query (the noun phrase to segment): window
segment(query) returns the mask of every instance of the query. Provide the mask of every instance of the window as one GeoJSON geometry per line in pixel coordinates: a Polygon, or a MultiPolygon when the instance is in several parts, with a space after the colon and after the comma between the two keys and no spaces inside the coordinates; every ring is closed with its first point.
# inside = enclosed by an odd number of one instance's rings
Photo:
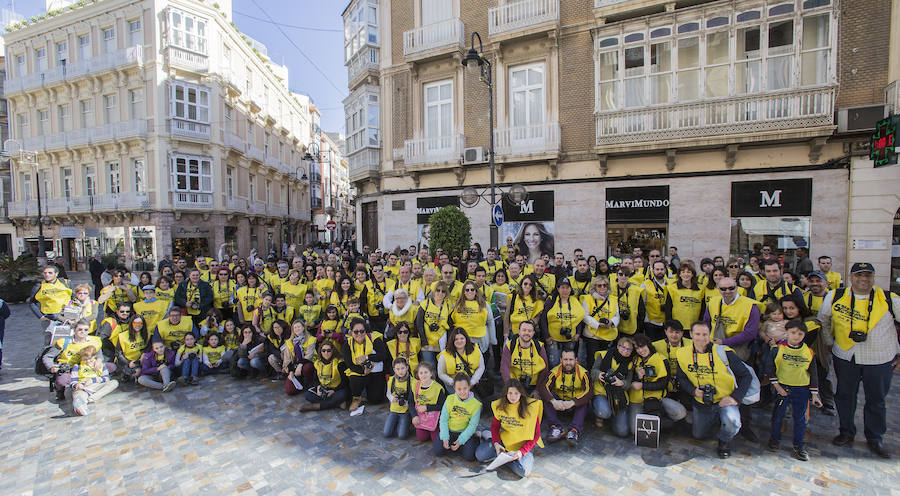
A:
{"type": "Polygon", "coordinates": [[[207,157],[177,154],[172,156],[173,183],[177,192],[196,192],[209,193],[213,192],[212,185],[211,159],[207,157]]]}
{"type": "Polygon", "coordinates": [[[144,93],[143,89],[136,89],[132,90],[129,90],[130,110],[130,119],[142,119],[144,114],[143,107],[144,93]]]}
{"type": "Polygon", "coordinates": [[[142,23],[140,19],[131,21],[128,22],[129,30],[129,46],[133,46],[142,45],[143,43],[142,23]]]}
{"type": "Polygon", "coordinates": [[[760,26],[752,26],[738,29],[736,40],[736,50],[735,81],[737,94],[755,93],[760,91],[760,63],[761,59],[760,44],[760,26]]]}
{"type": "Polygon", "coordinates": [[[252,143],[253,133],[253,122],[248,118],[246,127],[247,141],[252,143]]]}
{"type": "Polygon", "coordinates": [[[446,0],[421,0],[421,25],[425,26],[442,21],[452,18],[452,10],[453,2],[446,0]]]}
{"type": "Polygon", "coordinates": [[[232,199],[234,195],[234,171],[233,167],[226,167],[226,196],[228,199],[232,199]]]}
{"type": "Polygon", "coordinates": [[[60,42],[56,44],[57,63],[59,67],[65,67],[68,59],[68,49],[67,42],[60,42]]]}
{"type": "MultiPolygon", "coordinates": [[[[544,64],[534,64],[533,65],[514,67],[509,70],[510,88],[510,126],[514,128],[525,128],[539,126],[544,123],[545,106],[544,101],[544,64]]],[[[521,134],[521,130],[515,134],[521,134]]]]}
{"type": "Polygon", "coordinates": [[[619,55],[618,51],[608,51],[600,54],[598,64],[598,81],[599,87],[598,91],[599,99],[598,110],[612,110],[618,108],[618,90],[619,68],[619,55]]]}
{"type": "Polygon", "coordinates": [[[270,204],[271,202],[271,180],[266,180],[265,183],[265,200],[266,204],[270,204]]]}
{"type": "Polygon", "coordinates": [[[729,50],[729,31],[720,30],[715,32],[708,33],[706,39],[705,97],[710,98],[727,97],[729,94],[728,79],[730,59],[729,50]]]}
{"type": "Polygon", "coordinates": [[[113,94],[103,95],[104,113],[104,124],[109,124],[113,123],[116,118],[117,100],[117,95],[113,94]]]}
{"type": "Polygon", "coordinates": [[[801,54],[801,86],[825,84],[829,82],[830,38],[830,21],[828,13],[803,17],[802,23],[801,54]]]}
{"type": "Polygon", "coordinates": [[[207,44],[206,19],[198,17],[192,14],[169,8],[168,17],[170,25],[169,38],[169,43],[175,46],[203,54],[207,54],[207,44]]]}
{"type": "Polygon", "coordinates": [[[176,118],[197,122],[205,123],[209,123],[209,90],[205,88],[195,86],[180,82],[175,82],[173,85],[171,115],[176,118]]]}
{"type": "Polygon", "coordinates": [[[250,174],[248,183],[249,187],[249,197],[250,201],[256,201],[256,194],[255,190],[256,182],[256,178],[254,174],[250,174]]]}
{"type": "Polygon", "coordinates": [[[95,167],[86,165],[84,168],[85,190],[85,194],[90,197],[95,196],[97,192],[97,187],[95,167]]]}
{"type": "Polygon", "coordinates": [[[452,147],[453,121],[453,84],[452,80],[448,80],[424,85],[425,103],[425,113],[424,129],[426,138],[430,138],[427,147],[431,149],[446,149],[452,147]]]}
{"type": "Polygon", "coordinates": [[[103,42],[103,53],[111,53],[116,51],[116,41],[115,28],[113,27],[102,30],[103,42]]]}
{"type": "Polygon", "coordinates": [[[672,98],[672,65],[671,42],[667,41],[660,41],[650,45],[650,104],[657,104],[669,103],[672,98]]]}
{"type": "Polygon", "coordinates": [[[31,201],[33,193],[32,188],[31,175],[28,173],[20,173],[20,181],[22,193],[22,201],[31,201]]]}
{"type": "Polygon", "coordinates": [[[107,192],[110,194],[118,194],[121,190],[119,162],[108,162],[106,166],[108,182],[108,187],[107,192]]]}
{"type": "Polygon", "coordinates": [[[50,130],[49,117],[49,113],[47,109],[38,109],[37,114],[39,123],[38,128],[38,136],[44,136],[49,134],[50,130]]]}
{"type": "Polygon", "coordinates": [[[677,96],[678,100],[683,102],[696,100],[700,98],[700,71],[699,67],[700,63],[699,51],[700,45],[699,38],[695,36],[694,37],[682,38],[677,40],[677,55],[678,59],[677,86],[677,96]]]}
{"type": "Polygon", "coordinates": [[[146,192],[145,173],[145,164],[143,159],[135,159],[133,162],[133,187],[135,192],[146,192]]]}
{"type": "Polygon", "coordinates": [[[625,107],[631,107],[642,106],[646,104],[645,93],[646,75],[645,60],[645,46],[634,46],[632,47],[626,47],[624,53],[624,77],[625,107]]]}
{"type": "Polygon", "coordinates": [[[15,56],[16,64],[16,76],[21,77],[26,75],[26,63],[24,54],[20,54],[15,56]]]}
{"type": "Polygon", "coordinates": [[[65,132],[71,128],[70,117],[70,108],[69,104],[63,104],[57,106],[58,111],[59,129],[60,132],[65,132]]]}
{"type": "Polygon", "coordinates": [[[227,104],[224,106],[225,128],[226,132],[230,133],[234,133],[233,112],[233,108],[227,104]]]}
{"type": "Polygon", "coordinates": [[[17,138],[24,138],[29,137],[29,118],[27,113],[26,113],[16,115],[16,124],[17,138]]]}
{"type": "Polygon", "coordinates": [[[270,156],[270,134],[266,131],[264,134],[264,153],[266,157],[270,156]]]}
{"type": "Polygon", "coordinates": [[[89,59],[91,55],[90,35],[87,34],[78,36],[79,46],[79,59],[83,61],[89,59]]]}
{"type": "Polygon", "coordinates": [[[80,118],[80,128],[84,129],[93,126],[92,100],[83,100],[79,102],[80,118]]]}
{"type": "Polygon", "coordinates": [[[36,72],[43,72],[47,69],[46,48],[39,48],[34,51],[36,64],[36,72]]]}
{"type": "Polygon", "coordinates": [[[74,195],[73,186],[73,180],[72,169],[69,167],[61,168],[61,180],[62,194],[66,199],[70,199],[74,195]]]}
{"type": "Polygon", "coordinates": [[[785,89],[791,87],[791,79],[793,56],[793,20],[788,20],[769,24],[768,35],[768,54],[766,71],[767,83],[767,89],[772,90],[785,89]]]}
{"type": "Polygon", "coordinates": [[[48,171],[44,170],[39,172],[40,185],[42,189],[42,195],[46,195],[44,196],[47,197],[53,196],[52,183],[50,176],[48,171]]]}

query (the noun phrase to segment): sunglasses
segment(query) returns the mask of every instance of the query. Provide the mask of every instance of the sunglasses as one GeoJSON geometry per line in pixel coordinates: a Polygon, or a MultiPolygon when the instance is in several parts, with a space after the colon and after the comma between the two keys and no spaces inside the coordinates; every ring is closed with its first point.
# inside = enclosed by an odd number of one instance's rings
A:
{"type": "Polygon", "coordinates": [[[602,288],[607,288],[610,286],[607,284],[599,284],[595,287],[602,288]]]}
{"type": "Polygon", "coordinates": [[[332,353],[333,351],[333,349],[329,348],[323,348],[321,351],[321,353],[332,353]]]}
{"type": "Polygon", "coordinates": [[[356,335],[360,335],[365,333],[365,331],[361,330],[354,330],[353,329],[352,334],[356,335]]]}
{"type": "Polygon", "coordinates": [[[719,287],[719,290],[722,291],[732,291],[736,290],[736,286],[728,286],[726,287],[719,287]]]}
{"type": "Polygon", "coordinates": [[[400,334],[409,334],[410,331],[405,329],[401,329],[403,330],[398,330],[397,332],[398,336],[400,334]]]}
{"type": "Polygon", "coordinates": [[[633,348],[627,346],[619,345],[618,344],[617,348],[623,351],[633,351],[633,348]]]}
{"type": "Polygon", "coordinates": [[[437,289],[433,292],[438,293],[438,292],[442,293],[446,293],[446,290],[441,289],[437,289]]]}
{"type": "Polygon", "coordinates": [[[728,268],[739,268],[739,266],[737,265],[729,265],[728,268]]]}
{"type": "Polygon", "coordinates": [[[467,293],[471,292],[475,292],[477,290],[474,288],[467,288],[463,290],[467,293]]]}

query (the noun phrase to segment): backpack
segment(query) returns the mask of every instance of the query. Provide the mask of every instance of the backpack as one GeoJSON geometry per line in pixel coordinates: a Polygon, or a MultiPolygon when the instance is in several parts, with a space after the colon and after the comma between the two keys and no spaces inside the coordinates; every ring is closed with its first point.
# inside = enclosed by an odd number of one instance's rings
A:
{"type": "MultiPolygon", "coordinates": [[[[760,400],[760,382],[753,368],[741,360],[741,363],[751,376],[751,383],[744,397],[741,402],[742,404],[749,405],[756,403],[760,400]]],[[[724,346],[715,346],[715,349],[718,356],[723,362],[731,375],[736,378],[736,376],[731,368],[729,364],[724,346]]]]}
{"type": "MultiPolygon", "coordinates": [[[[50,345],[44,347],[40,353],[34,358],[34,371],[35,375],[50,376],[54,374],[46,368],[43,362],[43,357],[53,349],[54,345],[52,342],[50,345]]],[[[65,337],[62,349],[65,349],[71,341],[71,337],[65,337]]]]}

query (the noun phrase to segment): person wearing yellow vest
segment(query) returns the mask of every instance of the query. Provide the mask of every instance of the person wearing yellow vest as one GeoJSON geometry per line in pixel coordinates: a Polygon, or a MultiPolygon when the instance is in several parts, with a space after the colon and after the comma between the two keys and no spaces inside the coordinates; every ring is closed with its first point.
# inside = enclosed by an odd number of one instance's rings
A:
{"type": "Polygon", "coordinates": [[[222,268],[217,271],[215,279],[210,283],[213,293],[213,307],[220,311],[224,320],[233,316],[234,310],[236,283],[230,279],[230,273],[226,268],[222,268]]]}
{"type": "Polygon", "coordinates": [[[411,330],[412,326],[407,322],[401,322],[394,328],[395,334],[393,339],[386,341],[385,346],[390,355],[389,358],[392,362],[398,358],[406,359],[408,367],[412,370],[419,364],[419,353],[421,349],[421,342],[419,338],[411,336],[411,330]]]}
{"type": "Polygon", "coordinates": [[[235,313],[239,323],[252,323],[254,312],[259,305],[259,301],[263,293],[266,292],[266,287],[257,274],[251,272],[246,274],[246,284],[241,285],[238,278],[235,292],[237,303],[236,301],[235,313]]]}
{"type": "Polygon", "coordinates": [[[629,394],[629,407],[628,422],[632,435],[635,431],[637,414],[655,415],[661,418],[661,427],[667,429],[674,423],[685,419],[687,412],[686,407],[676,400],[666,397],[669,383],[669,368],[668,359],[656,351],[647,337],[643,335],[634,336],[635,371],[629,394]]]}
{"type": "Polygon", "coordinates": [[[754,288],[754,298],[764,307],[765,304],[778,301],[785,296],[789,294],[796,294],[802,296],[801,290],[784,279],[780,263],[775,259],[768,259],[763,262],[763,269],[765,276],[765,280],[758,282],[754,288]]]}
{"type": "Polygon", "coordinates": [[[351,416],[361,415],[364,411],[362,400],[362,394],[365,390],[367,404],[378,404],[384,401],[386,385],[384,378],[384,363],[388,355],[384,347],[382,336],[377,332],[371,332],[363,319],[352,319],[350,326],[351,337],[345,341],[343,347],[343,359],[347,366],[347,374],[352,398],[350,408],[351,416]]]}
{"type": "Polygon", "coordinates": [[[416,315],[415,328],[422,344],[422,360],[433,365],[437,365],[437,355],[445,345],[446,335],[449,328],[448,318],[452,309],[447,298],[448,292],[448,285],[442,281],[438,281],[430,295],[421,303],[416,315]]]}
{"type": "Polygon", "coordinates": [[[486,367],[484,357],[478,347],[473,342],[464,328],[456,327],[451,330],[447,337],[445,349],[438,356],[437,374],[446,387],[449,393],[453,392],[454,378],[458,372],[465,373],[469,379],[470,386],[476,386],[481,380],[486,367]]]}
{"type": "Polygon", "coordinates": [[[885,398],[889,389],[894,370],[900,367],[900,353],[895,326],[900,310],[900,297],[874,285],[874,266],[870,263],[853,263],[850,272],[850,286],[832,291],[824,299],[819,315],[824,335],[834,341],[832,348],[834,370],[837,380],[835,399],[840,425],[840,433],[833,441],[834,445],[843,446],[851,445],[856,432],[854,417],[859,386],[861,380],[865,393],[864,421],[865,433],[869,449],[879,456],[887,459],[891,455],[884,447],[883,438],[887,429],[885,398]]]}
{"type": "Polygon", "coordinates": [[[113,349],[118,345],[118,334],[127,329],[128,324],[133,314],[131,304],[127,301],[119,303],[115,313],[110,317],[103,319],[97,331],[96,335],[103,340],[103,344],[104,352],[112,357],[114,353],[113,349]]]}
{"type": "Polygon", "coordinates": [[[346,365],[341,359],[333,343],[328,340],[319,344],[313,363],[315,374],[315,384],[307,388],[304,397],[307,402],[299,409],[302,412],[332,409],[346,403],[350,396],[345,375],[346,365]]]}
{"type": "MultiPolygon", "coordinates": [[[[702,317],[705,310],[705,300],[703,296],[703,290],[698,283],[696,270],[691,262],[683,262],[677,271],[678,275],[677,280],[669,285],[666,306],[670,313],[669,320],[678,320],[683,328],[688,326],[702,317]]],[[[654,341],[662,338],[650,339],[654,341]]]]}
{"type": "Polygon", "coordinates": [[[161,276],[157,281],[155,285],[156,287],[156,297],[161,300],[166,301],[171,303],[174,297],[174,292],[175,290],[172,286],[171,279],[167,277],[161,276]]]}
{"type": "Polygon", "coordinates": [[[383,304],[387,309],[393,304],[394,292],[401,289],[405,290],[408,294],[412,303],[416,306],[425,299],[425,293],[418,280],[413,278],[410,265],[403,265],[398,270],[398,276],[393,287],[385,295],[383,299],[383,304]]]}
{"type": "Polygon", "coordinates": [[[753,373],[728,346],[712,343],[709,324],[702,322],[697,322],[691,325],[692,346],[680,348],[676,354],[678,362],[678,378],[681,389],[691,394],[694,398],[692,434],[695,439],[705,438],[715,423],[719,423],[717,455],[722,459],[729,458],[731,454],[731,442],[742,426],[739,406],[748,392],[754,380],[753,373]]]}
{"type": "Polygon", "coordinates": [[[690,339],[684,337],[684,329],[681,322],[673,319],[665,323],[665,330],[666,338],[651,343],[656,351],[668,363],[668,376],[667,399],[677,401],[686,407],[691,404],[691,397],[681,390],[677,377],[678,368],[677,351],[682,347],[690,346],[690,339]]]}
{"type": "MultiPolygon", "coordinates": [[[[65,388],[69,385],[71,378],[70,367],[78,362],[79,354],[84,347],[91,346],[100,351],[102,344],[100,337],[88,335],[90,326],[89,322],[81,320],[73,327],[73,336],[60,339],[54,342],[49,351],[41,357],[43,365],[50,373],[55,374],[53,381],[58,400],[63,400],[65,396],[65,388]]],[[[114,365],[110,362],[109,367],[112,372],[116,370],[114,365]]]]}
{"type": "Polygon", "coordinates": [[[71,301],[67,305],[70,311],[73,310],[77,311],[75,318],[69,320],[64,323],[69,325],[73,325],[79,320],[84,319],[91,322],[90,334],[94,334],[98,323],[101,319],[102,315],[99,304],[91,298],[91,289],[89,285],[85,284],[79,284],[74,288],[71,301]]]}
{"type": "Polygon", "coordinates": [[[212,288],[209,283],[200,279],[200,272],[196,269],[191,269],[186,280],[180,283],[176,289],[172,304],[187,309],[187,315],[189,315],[195,326],[199,325],[200,321],[204,319],[206,314],[213,304],[213,293],[212,288]]]}
{"type": "Polygon", "coordinates": [[[613,433],[619,437],[627,437],[629,432],[628,419],[628,392],[631,388],[631,384],[634,378],[634,338],[627,336],[621,336],[615,346],[607,350],[597,352],[593,367],[590,372],[593,396],[592,404],[595,415],[595,423],[598,428],[602,428],[604,421],[610,420],[613,433]]]}
{"type": "Polygon", "coordinates": [[[71,373],[71,381],[69,385],[72,389],[72,406],[76,414],[83,416],[89,413],[89,403],[95,403],[118,387],[118,381],[110,378],[110,372],[97,355],[98,349],[90,344],[80,351],[77,363],[73,365],[71,373]]]}
{"type": "Polygon", "coordinates": [[[511,236],[506,237],[506,244],[500,247],[499,250],[500,259],[507,263],[513,262],[515,257],[516,251],[516,247],[511,236]]]}
{"type": "Polygon", "coordinates": [[[454,394],[449,395],[444,403],[439,420],[439,435],[433,442],[431,451],[434,456],[444,456],[452,452],[459,452],[465,460],[474,462],[478,441],[474,435],[480,419],[482,404],[470,391],[471,385],[468,377],[463,371],[454,375],[453,384],[454,394]]]}
{"type": "Polygon", "coordinates": [[[759,308],[752,299],[738,295],[736,282],[732,278],[724,277],[717,284],[719,295],[712,297],[704,315],[703,321],[707,323],[713,331],[713,339],[716,344],[730,347],[743,360],[748,359],[750,355],[749,344],[757,337],[761,316],[759,308]]]}
{"type": "Polygon", "coordinates": [[[537,390],[537,385],[546,380],[546,376],[549,372],[549,362],[545,349],[538,340],[533,339],[535,334],[535,324],[530,321],[522,321],[515,336],[504,344],[501,356],[500,374],[504,384],[513,379],[519,381],[530,398],[539,399],[539,394],[537,390]]]}
{"type": "Polygon", "coordinates": [[[414,370],[413,374],[416,381],[413,387],[414,411],[412,421],[417,439],[422,442],[434,441],[438,439],[439,431],[437,423],[446,398],[446,392],[439,382],[435,381],[436,371],[433,365],[427,362],[421,362],[414,370]]]}
{"type": "Polygon", "coordinates": [[[102,290],[98,299],[98,303],[103,304],[107,315],[114,314],[119,304],[123,302],[134,303],[137,299],[137,288],[128,282],[123,272],[115,269],[112,273],[112,279],[109,285],[105,286],[102,290]]]}
{"type": "Polygon", "coordinates": [[[595,277],[587,293],[581,296],[581,301],[585,313],[583,335],[586,348],[586,361],[588,369],[592,369],[597,352],[609,349],[618,337],[617,327],[620,322],[619,311],[616,298],[610,298],[610,281],[605,275],[595,277]]]}
{"type": "Polygon", "coordinates": [[[514,334],[522,321],[530,321],[537,325],[537,322],[543,310],[544,301],[538,296],[536,283],[533,275],[526,275],[520,279],[515,290],[512,294],[504,318],[504,341],[514,334]]]}
{"type": "Polygon", "coordinates": [[[413,309],[414,305],[413,299],[406,289],[397,289],[390,292],[390,299],[386,296],[384,299],[385,308],[388,308],[388,321],[385,333],[385,339],[391,340],[395,338],[398,326],[404,323],[410,325],[415,322],[416,313],[413,309]]]}
{"type": "Polygon", "coordinates": [[[502,261],[497,261],[497,251],[493,248],[489,248],[484,261],[479,262],[479,266],[484,268],[486,272],[486,278],[489,280],[493,280],[495,274],[500,270],[504,270],[506,264],[502,261]]]}
{"type": "MultiPolygon", "coordinates": [[[[449,263],[441,265],[441,280],[447,284],[448,288],[448,293],[447,297],[450,298],[450,302],[456,302],[462,294],[462,283],[456,280],[456,269],[450,264],[449,263]]],[[[435,282],[432,286],[432,291],[434,287],[435,282]]]]}
{"type": "Polygon", "coordinates": [[[643,330],[645,308],[643,292],[639,285],[632,284],[629,280],[630,272],[622,266],[616,271],[615,284],[611,289],[612,295],[617,305],[620,319],[617,328],[619,335],[633,336],[639,329],[643,330]]]}
{"type": "Polygon", "coordinates": [[[549,423],[550,434],[548,438],[548,442],[555,442],[565,437],[568,444],[573,447],[577,446],[592,395],[590,378],[588,373],[577,361],[575,351],[571,344],[565,344],[561,353],[560,364],[553,368],[537,388],[544,403],[544,410],[549,423]],[[572,419],[566,429],[557,416],[561,413],[572,414],[572,419]]]}
{"type": "Polygon", "coordinates": [[[491,426],[491,442],[481,444],[476,451],[476,459],[481,462],[490,462],[503,452],[509,455],[514,459],[505,465],[520,477],[527,477],[532,471],[534,464],[533,450],[535,446],[544,447],[541,437],[540,425],[543,412],[543,402],[528,396],[523,385],[518,380],[512,379],[505,382],[499,398],[491,403],[493,414],[491,426]]]}
{"type": "Polygon", "coordinates": [[[157,328],[153,335],[163,341],[168,348],[177,349],[183,342],[185,335],[189,333],[193,334],[197,337],[198,333],[191,320],[182,317],[181,309],[176,306],[172,306],[168,312],[168,318],[157,323],[157,328]]]}
{"type": "Polygon", "coordinates": [[[263,293],[260,299],[260,305],[255,309],[252,320],[252,324],[259,335],[267,335],[276,319],[276,312],[274,306],[272,305],[273,295],[268,291],[263,293]]]}
{"type": "Polygon", "coordinates": [[[380,263],[375,263],[372,267],[372,278],[365,283],[365,291],[366,301],[363,302],[372,330],[383,333],[387,322],[387,309],[384,305],[384,298],[389,291],[393,290],[393,282],[387,278],[384,270],[384,266],[380,263]]]}
{"type": "Polygon", "coordinates": [[[587,294],[590,294],[594,276],[590,268],[586,259],[582,258],[576,260],[575,269],[572,276],[573,292],[579,298],[587,294]]]}
{"type": "Polygon", "coordinates": [[[835,290],[842,286],[842,279],[841,274],[832,270],[832,259],[828,256],[820,256],[818,259],[818,270],[826,276],[827,283],[829,290],[835,290]]]}
{"type": "Polygon", "coordinates": [[[585,309],[580,301],[573,295],[570,279],[566,277],[560,280],[559,285],[553,295],[545,302],[543,311],[538,322],[539,332],[547,347],[551,366],[560,363],[560,355],[562,346],[567,343],[572,343],[576,356],[584,326],[585,309]]]}
{"type": "Polygon", "coordinates": [[[163,301],[156,298],[156,287],[152,285],[147,285],[142,288],[144,299],[132,305],[135,313],[141,315],[145,323],[150,332],[155,331],[158,322],[167,316],[167,312],[170,302],[163,301]]]}
{"type": "Polygon", "coordinates": [[[290,271],[288,280],[281,285],[281,292],[285,295],[286,303],[296,311],[303,303],[305,295],[307,291],[307,285],[301,282],[301,272],[295,269],[290,271]]]}
{"type": "MultiPolygon", "coordinates": [[[[815,342],[811,344],[816,354],[817,373],[820,385],[819,392],[823,405],[821,412],[829,416],[835,416],[836,412],[834,400],[834,389],[828,374],[831,364],[830,337],[825,337],[820,329],[815,338],[815,342]]],[[[822,307],[824,300],[828,293],[828,281],[826,275],[819,271],[812,271],[807,277],[809,290],[804,295],[803,302],[812,316],[817,317],[822,307]]],[[[810,344],[809,335],[805,341],[810,344]]]]}
{"type": "Polygon", "coordinates": [[[72,295],[72,291],[66,283],[58,278],[58,269],[52,265],[44,268],[42,271],[43,280],[39,283],[35,285],[28,300],[31,310],[44,324],[44,329],[50,321],[57,319],[64,306],[70,301],[72,295]]]}
{"type": "Polygon", "coordinates": [[[493,315],[491,309],[474,281],[466,281],[462,286],[462,292],[459,299],[455,301],[454,307],[448,319],[448,324],[451,328],[458,327],[465,329],[469,337],[479,348],[484,356],[491,352],[491,345],[496,343],[496,339],[493,315]]]}
{"type": "Polygon", "coordinates": [[[766,370],[774,391],[778,396],[772,415],[771,432],[767,447],[771,451],[777,451],[780,444],[782,425],[788,406],[791,407],[794,424],[793,449],[793,457],[802,461],[809,461],[809,456],[805,446],[805,436],[807,425],[807,411],[811,396],[814,406],[822,407],[818,392],[818,379],[813,351],[803,342],[806,335],[806,326],[801,319],[793,319],[786,324],[787,336],[786,341],[779,344],[771,355],[771,359],[766,365],[766,370]]]}
{"type": "Polygon", "coordinates": [[[411,423],[410,406],[413,402],[413,382],[409,364],[402,356],[393,360],[392,364],[393,374],[387,382],[387,398],[389,402],[389,410],[383,428],[383,436],[388,439],[395,435],[399,439],[405,439],[409,434],[411,423]]]}
{"type": "Polygon", "coordinates": [[[123,325],[124,329],[119,329],[117,335],[115,347],[116,359],[116,364],[128,379],[136,380],[140,375],[140,359],[142,354],[149,347],[151,333],[147,327],[146,322],[140,314],[135,314],[128,323],[123,325]]]}
{"type": "MultiPolygon", "coordinates": [[[[646,307],[646,321],[644,325],[644,331],[647,336],[654,340],[664,337],[663,323],[671,317],[671,308],[667,309],[666,304],[670,297],[667,278],[667,268],[665,262],[657,260],[651,261],[652,265],[649,269],[649,275],[644,280],[641,286],[646,307]]],[[[654,250],[658,256],[658,250],[654,250]]]]}
{"type": "Polygon", "coordinates": [[[556,277],[552,274],[546,272],[546,263],[543,259],[539,258],[534,262],[534,275],[539,296],[543,299],[548,298],[554,291],[557,285],[556,277]]]}

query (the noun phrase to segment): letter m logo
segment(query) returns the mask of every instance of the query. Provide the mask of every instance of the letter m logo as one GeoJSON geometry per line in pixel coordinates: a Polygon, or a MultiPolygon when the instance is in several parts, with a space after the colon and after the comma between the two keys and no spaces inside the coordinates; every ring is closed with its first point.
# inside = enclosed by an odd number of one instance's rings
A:
{"type": "Polygon", "coordinates": [[[780,196],[783,190],[774,190],[771,194],[767,191],[760,191],[761,197],[761,201],[759,206],[762,208],[773,207],[781,207],[780,196]]]}
{"type": "Polygon", "coordinates": [[[529,200],[520,202],[520,214],[533,214],[534,210],[533,206],[534,200],[533,199],[529,200]]]}

